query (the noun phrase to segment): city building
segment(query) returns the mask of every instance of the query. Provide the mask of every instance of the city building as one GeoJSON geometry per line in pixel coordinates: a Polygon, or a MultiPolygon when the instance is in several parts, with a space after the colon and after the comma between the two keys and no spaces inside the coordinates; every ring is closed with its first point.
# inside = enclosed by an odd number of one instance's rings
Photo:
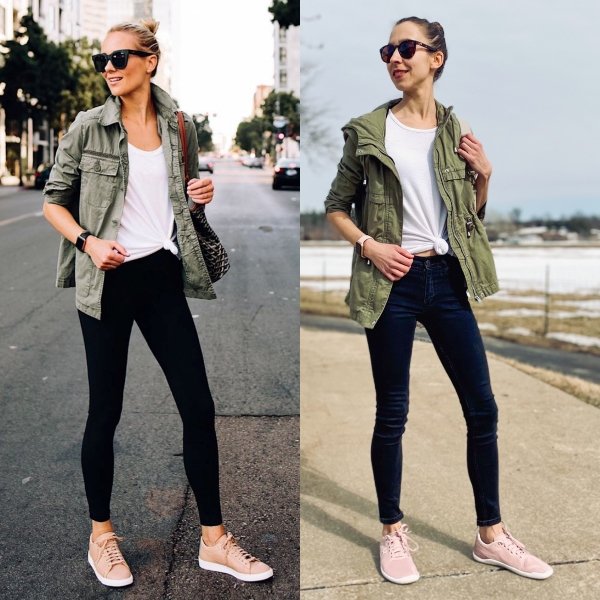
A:
{"type": "Polygon", "coordinates": [[[290,27],[286,29],[282,28],[275,21],[274,26],[274,82],[275,91],[293,93],[296,97],[300,98],[300,27],[290,27]]]}
{"type": "MultiPolygon", "coordinates": [[[[293,93],[298,99],[300,96],[300,27],[281,28],[278,23],[274,21],[274,88],[276,92],[293,93]]],[[[281,144],[276,144],[277,157],[298,158],[300,153],[299,140],[285,137],[281,144]]]]}
{"type": "Polygon", "coordinates": [[[262,109],[262,105],[266,99],[273,90],[273,86],[262,84],[264,85],[258,85],[255,92],[253,96],[253,106],[251,114],[251,117],[256,117],[254,116],[262,117],[263,113],[262,109]]]}

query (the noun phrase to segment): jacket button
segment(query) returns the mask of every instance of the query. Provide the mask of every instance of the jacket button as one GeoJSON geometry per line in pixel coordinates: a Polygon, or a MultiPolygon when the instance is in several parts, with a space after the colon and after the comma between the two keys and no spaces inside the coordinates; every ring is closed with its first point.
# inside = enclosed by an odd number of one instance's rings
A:
{"type": "Polygon", "coordinates": [[[94,166],[94,170],[97,172],[101,172],[102,168],[100,162],[98,161],[97,160],[94,166]]]}

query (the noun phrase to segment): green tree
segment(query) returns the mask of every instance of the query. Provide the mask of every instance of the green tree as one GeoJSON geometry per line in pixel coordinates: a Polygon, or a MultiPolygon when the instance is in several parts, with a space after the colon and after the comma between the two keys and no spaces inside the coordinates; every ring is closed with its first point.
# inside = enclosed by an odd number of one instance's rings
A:
{"type": "Polygon", "coordinates": [[[257,155],[261,154],[265,138],[263,133],[271,128],[264,118],[259,117],[255,117],[250,120],[240,122],[237,128],[235,139],[236,144],[243,150],[250,152],[254,151],[257,155]]]}
{"type": "Polygon", "coordinates": [[[300,26],[300,0],[273,0],[271,5],[268,10],[273,15],[272,22],[278,22],[280,27],[286,29],[291,26],[300,26]]]}
{"type": "Polygon", "coordinates": [[[272,128],[273,119],[275,115],[285,116],[288,120],[287,136],[296,137],[300,135],[300,101],[293,93],[272,91],[267,97],[263,103],[262,107],[264,118],[272,128]]]}
{"type": "Polygon", "coordinates": [[[69,39],[60,44],[69,57],[69,63],[71,85],[67,88],[62,90],[60,108],[60,123],[54,123],[55,128],[66,129],[80,111],[87,110],[104,103],[110,92],[103,77],[94,70],[91,55],[100,51],[100,43],[95,40],[91,42],[86,37],[79,39],[69,39]]]}
{"type": "Polygon", "coordinates": [[[75,86],[71,78],[69,57],[65,49],[48,40],[42,29],[29,13],[22,18],[13,40],[8,40],[3,44],[4,63],[0,69],[0,78],[5,84],[2,99],[2,103],[8,118],[22,122],[30,116],[38,121],[42,115],[47,117],[52,125],[57,124],[63,90],[75,86]]]}
{"type": "Polygon", "coordinates": [[[204,152],[210,152],[215,148],[212,140],[212,130],[210,126],[208,115],[200,114],[193,115],[193,120],[196,127],[199,151],[204,152]]]}
{"type": "MultiPolygon", "coordinates": [[[[43,30],[29,13],[23,16],[12,40],[8,40],[1,45],[2,59],[0,66],[0,79],[3,83],[0,100],[5,111],[8,126],[23,139],[27,119],[31,118],[35,129],[42,125],[44,119],[47,119],[51,127],[57,127],[59,120],[63,90],[74,86],[70,72],[69,57],[65,49],[49,41],[43,30]]],[[[21,184],[24,184],[25,169],[20,165],[21,184]]]]}

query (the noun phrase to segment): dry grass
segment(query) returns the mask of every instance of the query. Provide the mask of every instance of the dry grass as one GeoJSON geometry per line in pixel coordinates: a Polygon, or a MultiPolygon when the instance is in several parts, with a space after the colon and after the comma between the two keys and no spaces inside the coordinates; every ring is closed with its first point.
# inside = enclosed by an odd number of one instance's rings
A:
{"type": "MultiPolygon", "coordinates": [[[[479,324],[490,323],[496,326],[496,331],[482,330],[487,335],[526,345],[559,349],[575,352],[583,352],[600,356],[600,347],[585,347],[564,341],[548,338],[543,335],[544,317],[510,316],[499,316],[498,311],[506,309],[517,309],[522,308],[543,310],[544,305],[498,299],[491,297],[480,303],[472,302],[471,305],[479,324]],[[510,330],[517,327],[522,327],[531,331],[531,335],[520,335],[510,330]]],[[[302,287],[300,298],[301,312],[312,314],[347,317],[349,312],[344,300],[346,293],[340,290],[324,292],[302,287]]],[[[555,318],[550,317],[549,331],[577,334],[600,338],[600,319],[587,317],[555,318]]],[[[554,294],[550,300],[550,311],[577,312],[578,308],[557,304],[558,301],[566,301],[599,300],[599,295],[554,294]]],[[[539,291],[515,292],[514,297],[541,295],[539,291]]]]}
{"type": "Polygon", "coordinates": [[[600,407],[600,385],[585,381],[579,378],[558,373],[545,369],[528,365],[523,363],[494,354],[495,358],[501,360],[525,373],[553,386],[593,406],[600,407]]]}

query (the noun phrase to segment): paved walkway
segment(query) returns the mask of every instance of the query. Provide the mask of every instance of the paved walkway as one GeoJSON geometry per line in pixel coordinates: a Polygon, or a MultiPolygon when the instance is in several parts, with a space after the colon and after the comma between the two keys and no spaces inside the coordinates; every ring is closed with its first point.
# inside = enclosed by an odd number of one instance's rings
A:
{"type": "Polygon", "coordinates": [[[431,344],[416,341],[411,372],[411,410],[404,440],[403,510],[420,548],[415,557],[422,580],[409,586],[398,586],[385,581],[378,572],[378,537],[380,532],[368,451],[374,415],[374,393],[365,336],[304,328],[301,334],[301,443],[302,461],[301,587],[304,600],[401,597],[408,599],[470,599],[485,597],[536,600],[600,598],[600,537],[595,523],[600,512],[600,411],[491,357],[490,365],[493,387],[500,410],[499,438],[503,518],[515,536],[555,567],[555,575],[546,581],[534,581],[473,561],[470,554],[475,533],[475,514],[465,461],[465,428],[458,400],[431,344]]]}

